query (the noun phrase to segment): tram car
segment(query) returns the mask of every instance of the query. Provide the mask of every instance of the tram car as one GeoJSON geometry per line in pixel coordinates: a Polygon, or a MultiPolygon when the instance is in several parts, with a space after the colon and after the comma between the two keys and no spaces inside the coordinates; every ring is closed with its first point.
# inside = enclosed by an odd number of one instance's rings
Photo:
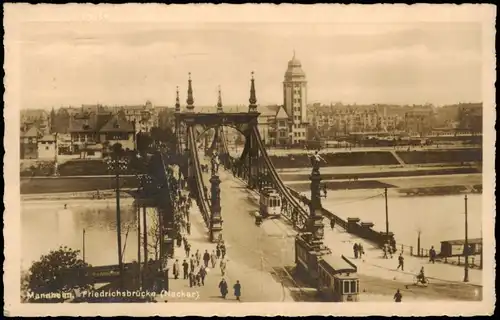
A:
{"type": "Polygon", "coordinates": [[[342,302],[359,302],[359,281],[357,273],[357,267],[342,255],[340,256],[330,254],[322,257],[318,264],[318,288],[321,295],[329,301],[342,302]]]}
{"type": "Polygon", "coordinates": [[[265,218],[279,218],[281,213],[281,208],[282,204],[280,195],[277,191],[271,188],[264,188],[260,194],[259,204],[260,210],[260,214],[265,218]]]}

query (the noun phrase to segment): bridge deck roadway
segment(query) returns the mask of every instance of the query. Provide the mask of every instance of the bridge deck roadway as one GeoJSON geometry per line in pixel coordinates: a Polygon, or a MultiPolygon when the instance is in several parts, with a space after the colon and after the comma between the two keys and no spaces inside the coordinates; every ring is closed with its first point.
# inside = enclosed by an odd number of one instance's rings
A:
{"type": "MultiPolygon", "coordinates": [[[[238,279],[242,285],[242,300],[252,302],[305,301],[314,299],[311,290],[297,288],[297,284],[289,280],[283,272],[283,266],[294,266],[294,237],[296,233],[291,226],[280,220],[267,220],[259,227],[255,225],[253,214],[258,209],[257,205],[258,195],[245,187],[245,183],[221,167],[218,174],[221,180],[221,201],[223,224],[223,236],[227,246],[228,270],[225,277],[230,287],[230,298],[234,300],[231,287],[238,279]]],[[[426,260],[405,256],[405,272],[396,270],[398,257],[391,259],[382,259],[381,252],[370,243],[361,239],[355,238],[339,229],[332,230],[325,226],[325,244],[337,254],[342,254],[351,259],[358,267],[362,291],[360,297],[362,301],[392,301],[392,296],[397,288],[402,291],[405,300],[451,299],[456,300],[478,300],[482,294],[477,284],[481,283],[481,271],[470,270],[470,284],[460,283],[461,268],[442,264],[429,265],[426,260]],[[424,264],[427,276],[431,277],[431,285],[426,288],[412,286],[414,276],[424,264]],[[353,259],[352,246],[354,242],[362,243],[367,253],[362,260],[353,259]]],[[[208,233],[197,207],[193,207],[191,215],[193,246],[194,252],[198,249],[203,253],[205,249],[214,250],[215,244],[208,243],[208,233]]],[[[200,301],[220,301],[217,284],[222,279],[218,265],[215,270],[210,270],[205,287],[197,289],[200,293],[200,301]]],[[[205,185],[210,189],[209,174],[203,172],[205,185]]],[[[203,164],[209,162],[200,153],[200,160],[203,164]]],[[[325,225],[329,225],[325,219],[325,225]]],[[[187,288],[188,283],[184,281],[187,288]]]]}

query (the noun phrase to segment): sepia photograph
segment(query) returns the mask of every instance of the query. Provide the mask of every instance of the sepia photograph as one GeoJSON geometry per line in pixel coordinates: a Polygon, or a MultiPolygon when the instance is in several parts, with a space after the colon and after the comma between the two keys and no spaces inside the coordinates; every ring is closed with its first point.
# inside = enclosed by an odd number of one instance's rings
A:
{"type": "Polygon", "coordinates": [[[360,5],[218,5],[39,5],[5,4],[5,14],[5,167],[4,315],[130,315],[285,315],[469,315],[492,314],[495,301],[494,175],[495,113],[495,7],[479,5],[368,6],[360,5]]]}

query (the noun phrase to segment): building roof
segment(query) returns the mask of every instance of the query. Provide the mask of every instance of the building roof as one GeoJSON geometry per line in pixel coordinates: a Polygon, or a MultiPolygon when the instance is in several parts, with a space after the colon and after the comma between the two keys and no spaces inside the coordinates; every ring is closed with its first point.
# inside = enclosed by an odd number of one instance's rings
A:
{"type": "Polygon", "coordinates": [[[43,135],[41,134],[40,130],[36,127],[34,126],[25,132],[23,132],[21,133],[21,137],[30,138],[37,138],[43,135]]]}
{"type": "Polygon", "coordinates": [[[78,115],[74,117],[70,121],[70,125],[69,132],[87,132],[91,133],[100,132],[134,132],[134,125],[130,122],[126,120],[122,112],[119,112],[114,114],[108,113],[97,114],[93,113],[88,114],[84,115],[78,115]]]}
{"type": "Polygon", "coordinates": [[[279,106],[278,111],[276,115],[276,119],[288,119],[289,117],[284,107],[283,106],[279,106]]]}
{"type": "Polygon", "coordinates": [[[26,110],[21,110],[21,119],[31,119],[48,118],[49,116],[48,112],[46,110],[40,109],[24,109],[26,110]]]}
{"type": "Polygon", "coordinates": [[[305,73],[302,68],[301,62],[295,57],[295,51],[292,58],[288,63],[288,67],[285,73],[285,80],[289,80],[291,78],[299,78],[305,80],[305,73]]]}
{"type": "Polygon", "coordinates": [[[56,136],[53,134],[47,134],[49,135],[45,135],[40,139],[37,141],[41,142],[55,142],[56,140],[56,136]]]}
{"type": "Polygon", "coordinates": [[[127,121],[123,114],[123,113],[120,112],[113,115],[112,116],[99,130],[101,132],[135,132],[133,123],[127,121]]]}

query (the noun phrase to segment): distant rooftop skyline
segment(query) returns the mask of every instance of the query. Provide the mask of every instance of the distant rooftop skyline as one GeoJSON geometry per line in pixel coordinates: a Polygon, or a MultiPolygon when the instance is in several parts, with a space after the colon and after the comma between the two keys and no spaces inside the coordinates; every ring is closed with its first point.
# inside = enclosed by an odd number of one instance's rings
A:
{"type": "Polygon", "coordinates": [[[97,21],[92,23],[70,22],[33,22],[24,24],[18,34],[19,48],[20,108],[47,108],[86,104],[121,105],[143,104],[148,100],[159,106],[172,106],[175,102],[176,86],[179,86],[181,105],[186,105],[188,71],[192,74],[195,105],[216,106],[219,84],[223,103],[229,105],[248,105],[251,71],[255,72],[257,99],[260,105],[283,104],[282,84],[288,61],[295,55],[300,60],[308,82],[308,102],[356,104],[386,103],[395,104],[421,104],[430,103],[437,105],[482,101],[482,33],[480,24],[471,22],[397,23],[223,23],[109,22],[97,21]]]}

